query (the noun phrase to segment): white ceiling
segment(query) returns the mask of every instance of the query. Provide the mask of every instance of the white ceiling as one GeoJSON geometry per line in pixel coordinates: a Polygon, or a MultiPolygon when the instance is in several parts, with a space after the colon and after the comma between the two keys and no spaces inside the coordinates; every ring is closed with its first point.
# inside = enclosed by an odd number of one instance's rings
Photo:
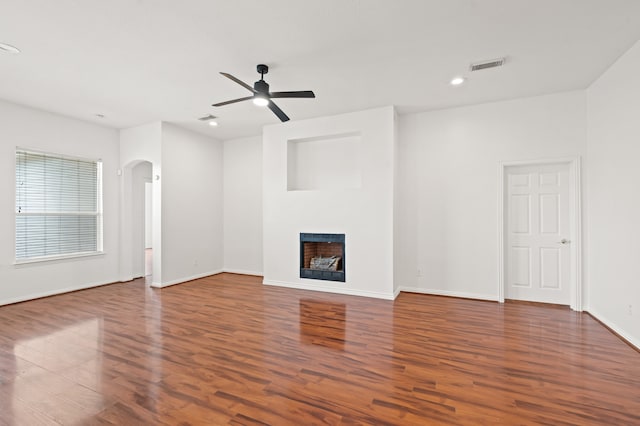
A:
{"type": "Polygon", "coordinates": [[[223,70],[251,84],[259,78],[254,66],[263,62],[272,68],[265,78],[273,91],[315,90],[317,99],[281,99],[276,103],[294,120],[328,115],[394,104],[400,113],[419,111],[585,88],[640,38],[640,0],[284,0],[3,0],[0,4],[0,42],[15,45],[23,51],[18,55],[0,53],[0,98],[108,126],[126,128],[162,119],[221,139],[260,134],[262,125],[279,122],[269,110],[246,102],[214,109],[210,104],[248,95],[248,91],[219,74],[223,70]],[[503,68],[469,73],[469,62],[507,56],[507,63],[503,68]],[[220,127],[214,129],[196,120],[210,113],[219,116],[220,127]],[[469,78],[464,86],[452,88],[447,82],[457,74],[469,78]]]}

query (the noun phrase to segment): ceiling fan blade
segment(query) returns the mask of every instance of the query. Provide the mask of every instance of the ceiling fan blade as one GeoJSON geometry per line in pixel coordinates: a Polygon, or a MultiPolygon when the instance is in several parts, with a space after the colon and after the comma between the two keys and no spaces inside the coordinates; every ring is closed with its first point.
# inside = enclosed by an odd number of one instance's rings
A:
{"type": "Polygon", "coordinates": [[[257,93],[256,92],[252,87],[235,77],[230,74],[222,72],[219,73],[228,78],[247,89],[253,93],[257,93]]]}
{"type": "Polygon", "coordinates": [[[283,92],[271,92],[270,95],[271,98],[315,98],[315,95],[313,91],[285,91],[283,92]]]}
{"type": "Polygon", "coordinates": [[[269,100],[268,108],[283,122],[285,122],[290,120],[288,116],[273,102],[269,100]]]}
{"type": "Polygon", "coordinates": [[[232,100],[218,103],[217,104],[213,104],[212,106],[217,107],[239,102],[251,99],[254,97],[252,96],[247,96],[249,97],[245,97],[232,100]]]}

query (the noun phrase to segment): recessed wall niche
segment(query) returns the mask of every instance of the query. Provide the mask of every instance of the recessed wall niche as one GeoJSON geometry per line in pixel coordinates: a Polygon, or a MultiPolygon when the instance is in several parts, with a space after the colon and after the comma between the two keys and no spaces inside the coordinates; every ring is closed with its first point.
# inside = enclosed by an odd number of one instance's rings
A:
{"type": "Polygon", "coordinates": [[[357,189],[361,187],[361,163],[360,159],[361,141],[361,134],[356,132],[296,139],[287,140],[287,191],[314,190],[343,189],[357,189]]]}

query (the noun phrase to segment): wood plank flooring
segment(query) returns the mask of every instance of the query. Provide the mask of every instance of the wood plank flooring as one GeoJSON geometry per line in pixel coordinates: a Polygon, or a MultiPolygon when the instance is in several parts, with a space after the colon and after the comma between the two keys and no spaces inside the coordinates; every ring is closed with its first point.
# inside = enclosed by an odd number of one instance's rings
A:
{"type": "Polygon", "coordinates": [[[589,316],[563,308],[511,303],[506,304],[402,293],[396,302],[263,286],[258,277],[223,274],[159,290],[146,287],[142,279],[13,305],[0,307],[0,425],[110,424],[233,425],[482,425],[486,424],[605,425],[640,425],[640,355],[589,316]]]}

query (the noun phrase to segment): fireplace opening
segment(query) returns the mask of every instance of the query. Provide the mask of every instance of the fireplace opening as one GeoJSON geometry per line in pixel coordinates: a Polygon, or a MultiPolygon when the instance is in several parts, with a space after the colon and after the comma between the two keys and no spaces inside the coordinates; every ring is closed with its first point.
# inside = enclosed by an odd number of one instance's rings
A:
{"type": "Polygon", "coordinates": [[[300,277],[305,278],[345,282],[345,234],[328,234],[300,233],[300,277]]]}

